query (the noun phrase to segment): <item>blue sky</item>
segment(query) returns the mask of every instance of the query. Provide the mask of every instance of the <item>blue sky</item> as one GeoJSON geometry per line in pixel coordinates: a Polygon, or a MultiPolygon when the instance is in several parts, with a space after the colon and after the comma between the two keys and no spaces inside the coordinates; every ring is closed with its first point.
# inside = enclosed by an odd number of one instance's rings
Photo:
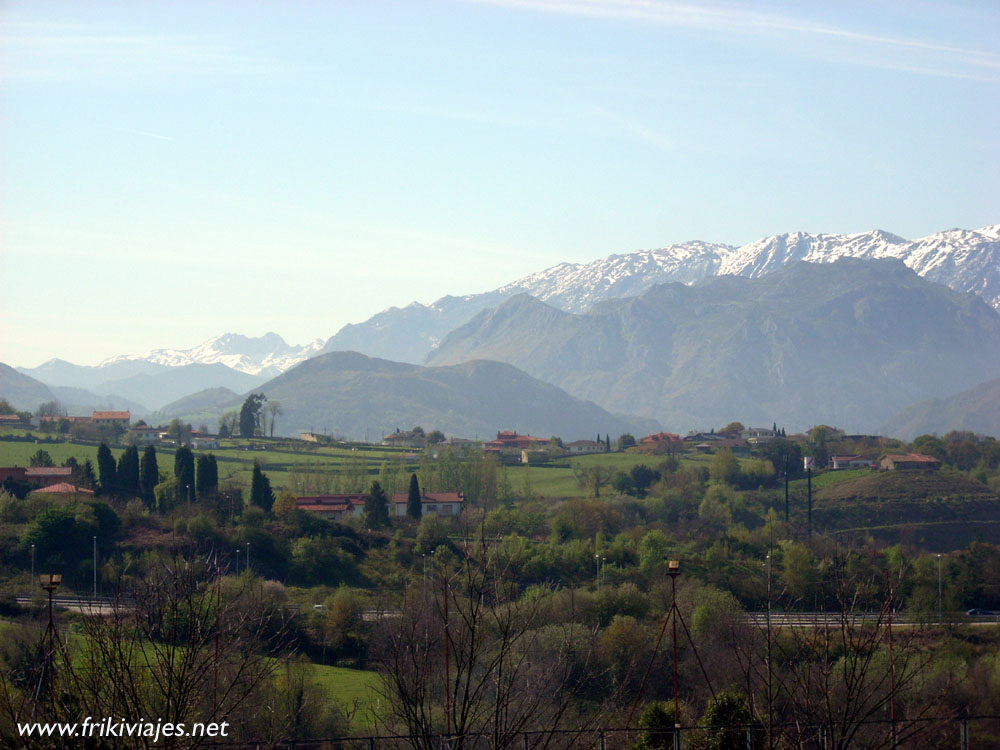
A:
{"type": "Polygon", "coordinates": [[[0,362],[31,367],[56,356],[83,364],[156,347],[187,348],[226,330],[256,336],[273,329],[294,344],[323,338],[388,306],[486,290],[550,265],[697,239],[738,244],[786,231],[849,232],[880,228],[911,238],[954,227],[975,228],[1000,222],[1000,7],[995,2],[679,3],[650,0],[501,0],[478,2],[32,2],[0,5],[0,226],[0,362]]]}

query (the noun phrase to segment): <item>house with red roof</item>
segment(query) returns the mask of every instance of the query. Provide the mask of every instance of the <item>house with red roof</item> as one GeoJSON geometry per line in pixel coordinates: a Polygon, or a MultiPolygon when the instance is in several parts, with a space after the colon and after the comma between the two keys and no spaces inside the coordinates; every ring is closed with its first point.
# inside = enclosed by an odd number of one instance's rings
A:
{"type": "Polygon", "coordinates": [[[329,520],[342,520],[353,517],[360,517],[364,516],[365,493],[353,493],[351,494],[332,494],[296,497],[296,502],[299,509],[315,513],[329,520]]]}
{"type": "Polygon", "coordinates": [[[128,430],[130,424],[131,416],[130,411],[93,411],[91,421],[94,425],[119,427],[126,431],[128,430]]]}
{"type": "Polygon", "coordinates": [[[917,470],[934,471],[939,470],[942,464],[940,460],[934,457],[922,454],[910,453],[906,454],[890,454],[883,457],[879,463],[880,470],[917,470]]]}

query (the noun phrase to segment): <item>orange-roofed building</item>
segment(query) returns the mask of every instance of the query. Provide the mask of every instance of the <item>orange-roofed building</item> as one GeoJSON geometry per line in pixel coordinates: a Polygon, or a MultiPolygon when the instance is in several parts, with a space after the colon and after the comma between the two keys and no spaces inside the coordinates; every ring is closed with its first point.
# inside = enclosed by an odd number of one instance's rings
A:
{"type": "Polygon", "coordinates": [[[117,426],[127,430],[130,424],[131,416],[130,411],[93,411],[91,418],[91,422],[98,425],[117,426]]]}

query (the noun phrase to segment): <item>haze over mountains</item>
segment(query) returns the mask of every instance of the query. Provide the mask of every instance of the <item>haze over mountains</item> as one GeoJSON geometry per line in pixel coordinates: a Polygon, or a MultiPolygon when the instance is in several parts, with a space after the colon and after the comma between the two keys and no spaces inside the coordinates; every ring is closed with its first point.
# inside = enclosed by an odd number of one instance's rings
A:
{"type": "MultiPolygon", "coordinates": [[[[875,431],[895,412],[929,398],[943,398],[1000,376],[996,327],[1000,298],[1000,224],[975,231],[950,230],[911,242],[882,231],[845,235],[790,233],[737,247],[701,242],[612,256],[586,264],[560,264],[482,294],[443,297],[434,303],[387,309],[364,322],[345,326],[327,341],[294,347],[273,332],[257,338],[227,332],[191,349],[155,349],[140,355],[120,355],[89,368],[54,359],[39,367],[16,369],[40,382],[30,388],[0,370],[0,392],[49,394],[71,407],[129,408],[137,415],[211,415],[238,402],[249,391],[280,387],[294,404],[300,401],[279,374],[292,372],[320,352],[351,351],[399,363],[453,365],[480,358],[506,362],[581,399],[590,400],[611,412],[659,419],[671,431],[716,426],[732,419],[801,428],[822,420],[855,431],[875,431]]],[[[326,397],[310,384],[311,401],[295,408],[323,415],[331,431],[348,432],[372,421],[355,414],[336,421],[322,399],[340,403],[349,380],[337,374],[326,397]]],[[[410,427],[403,414],[441,415],[439,408],[411,400],[385,418],[410,427]]],[[[351,383],[353,397],[374,405],[378,392],[363,393],[351,383]]],[[[41,399],[32,398],[18,406],[34,409],[41,399]]],[[[282,431],[293,432],[292,420],[283,419],[282,431]]],[[[484,425],[470,417],[465,426],[484,425]]],[[[452,415],[448,424],[464,424],[452,415]]]]}

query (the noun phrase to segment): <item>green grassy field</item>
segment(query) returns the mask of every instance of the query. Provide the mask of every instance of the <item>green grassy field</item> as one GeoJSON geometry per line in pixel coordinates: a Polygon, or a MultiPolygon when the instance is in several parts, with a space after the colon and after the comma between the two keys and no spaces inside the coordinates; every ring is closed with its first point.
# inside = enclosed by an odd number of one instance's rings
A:
{"type": "Polygon", "coordinates": [[[380,701],[374,690],[380,679],[377,672],[322,665],[313,665],[313,683],[323,691],[329,699],[337,701],[353,714],[351,725],[355,731],[361,731],[372,726],[373,717],[380,709],[380,701]]]}

